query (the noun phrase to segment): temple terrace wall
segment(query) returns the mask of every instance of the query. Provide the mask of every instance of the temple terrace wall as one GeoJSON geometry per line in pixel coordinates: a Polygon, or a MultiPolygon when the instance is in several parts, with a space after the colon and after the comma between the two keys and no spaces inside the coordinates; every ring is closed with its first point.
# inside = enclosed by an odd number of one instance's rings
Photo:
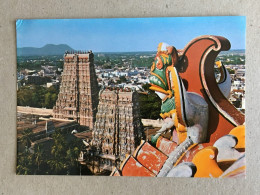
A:
{"type": "Polygon", "coordinates": [[[52,117],[53,113],[53,110],[51,109],[41,108],[25,107],[21,106],[17,106],[17,112],[28,114],[37,115],[43,115],[41,116],[47,115],[45,116],[51,115],[52,117]]]}

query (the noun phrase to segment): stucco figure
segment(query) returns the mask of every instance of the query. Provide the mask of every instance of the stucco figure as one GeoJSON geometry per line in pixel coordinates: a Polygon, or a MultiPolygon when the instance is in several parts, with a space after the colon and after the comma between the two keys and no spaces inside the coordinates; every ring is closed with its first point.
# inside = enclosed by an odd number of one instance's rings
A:
{"type": "Polygon", "coordinates": [[[182,80],[179,76],[177,71],[175,67],[178,62],[178,52],[174,47],[169,45],[165,43],[160,43],[158,47],[157,54],[154,62],[151,68],[151,75],[149,79],[151,85],[150,89],[154,90],[157,95],[162,99],[161,113],[161,117],[164,118],[165,122],[155,136],[153,136],[152,142],[155,143],[160,135],[166,131],[173,128],[178,133],[172,134],[178,136],[176,137],[172,136],[174,140],[179,144],[187,139],[191,139],[193,143],[200,143],[205,141],[207,133],[208,113],[208,108],[207,104],[203,98],[199,94],[187,92],[183,84],[182,80]]]}
{"type": "Polygon", "coordinates": [[[174,47],[164,43],[159,44],[154,62],[151,67],[151,74],[149,78],[151,87],[150,87],[162,100],[161,112],[160,116],[165,120],[162,126],[152,137],[151,141],[152,145],[148,142],[142,141],[135,151],[133,156],[128,156],[121,164],[119,170],[115,169],[111,174],[113,176],[138,176],[161,177],[230,177],[244,176],[245,171],[245,162],[244,158],[245,142],[245,119],[244,115],[231,104],[227,99],[230,93],[231,81],[229,73],[219,60],[216,63],[216,58],[220,51],[225,51],[230,49],[230,42],[224,37],[208,35],[203,35],[192,40],[181,50],[176,50],[174,47]],[[169,129],[172,133],[171,141],[163,134],[169,131],[169,129]],[[220,74],[215,74],[216,68],[220,74]]]}

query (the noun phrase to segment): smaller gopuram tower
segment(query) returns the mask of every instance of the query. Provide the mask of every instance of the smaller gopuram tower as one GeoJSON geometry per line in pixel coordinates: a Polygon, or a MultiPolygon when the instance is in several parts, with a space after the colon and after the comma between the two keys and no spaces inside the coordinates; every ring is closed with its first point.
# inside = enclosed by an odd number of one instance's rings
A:
{"type": "Polygon", "coordinates": [[[99,100],[98,111],[96,116],[96,120],[92,134],[93,138],[91,144],[95,149],[95,156],[101,157],[99,163],[100,163],[99,167],[101,168],[105,166],[108,170],[114,166],[120,165],[116,163],[116,161],[120,162],[124,159],[126,154],[133,154],[143,135],[143,130],[141,122],[139,106],[138,97],[138,93],[130,90],[114,89],[105,89],[100,91],[99,100]]]}
{"type": "Polygon", "coordinates": [[[64,56],[64,64],[61,83],[58,98],[55,105],[53,109],[54,113],[54,118],[69,119],[76,120],[80,125],[87,126],[91,129],[93,129],[95,121],[95,116],[97,111],[98,101],[98,94],[99,90],[93,62],[94,60],[94,54],[90,51],[88,52],[66,52],[64,56]]]}

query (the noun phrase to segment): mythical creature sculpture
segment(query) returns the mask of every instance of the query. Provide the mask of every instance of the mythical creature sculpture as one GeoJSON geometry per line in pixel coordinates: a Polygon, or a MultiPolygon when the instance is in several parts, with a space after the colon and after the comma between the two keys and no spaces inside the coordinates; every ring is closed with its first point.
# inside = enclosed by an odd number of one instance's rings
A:
{"type": "Polygon", "coordinates": [[[245,167],[244,162],[245,156],[243,152],[245,148],[245,128],[244,123],[245,119],[244,115],[235,108],[227,99],[230,93],[231,81],[228,72],[220,62],[215,62],[216,58],[220,51],[230,50],[230,42],[223,37],[218,36],[204,35],[196,38],[189,42],[185,48],[177,51],[174,47],[164,43],[159,44],[155,60],[151,67],[150,88],[162,99],[161,116],[164,120],[162,128],[156,132],[151,141],[154,146],[143,140],[137,148],[132,156],[126,156],[125,160],[121,163],[119,170],[115,168],[110,175],[117,176],[122,176],[183,177],[230,177],[243,176],[245,167]],[[169,140],[160,135],[169,130],[172,130],[172,140],[169,140]],[[216,78],[215,71],[216,67],[220,73],[220,77],[216,78]]]}
{"type": "Polygon", "coordinates": [[[162,127],[152,139],[152,142],[155,143],[160,135],[167,130],[173,128],[175,129],[177,133],[173,133],[173,137],[174,141],[180,144],[189,138],[193,143],[201,143],[206,140],[208,121],[208,106],[205,100],[201,96],[196,93],[191,92],[187,92],[181,79],[178,74],[176,68],[179,59],[177,50],[172,46],[165,43],[160,43],[158,47],[157,54],[151,68],[151,75],[149,79],[151,85],[150,89],[154,90],[157,95],[162,99],[161,116],[165,121],[162,127]]]}
{"type": "Polygon", "coordinates": [[[155,91],[156,94],[162,99],[161,116],[165,121],[161,128],[152,139],[152,143],[156,143],[161,134],[169,129],[174,128],[175,134],[173,131],[173,140],[180,145],[170,154],[168,161],[159,173],[159,175],[165,176],[171,169],[173,165],[178,158],[178,155],[182,154],[190,145],[205,142],[207,133],[208,119],[208,106],[205,100],[201,96],[196,93],[191,92],[187,92],[181,79],[178,74],[177,70],[175,68],[178,62],[178,52],[174,47],[164,43],[160,43],[158,47],[157,54],[154,62],[151,68],[151,75],[149,79],[151,85],[150,89],[155,91]]]}

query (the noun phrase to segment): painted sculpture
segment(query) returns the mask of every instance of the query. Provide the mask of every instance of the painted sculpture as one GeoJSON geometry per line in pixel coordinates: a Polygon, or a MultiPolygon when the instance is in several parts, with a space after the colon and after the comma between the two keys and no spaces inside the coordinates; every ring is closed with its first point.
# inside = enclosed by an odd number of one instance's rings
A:
{"type": "Polygon", "coordinates": [[[208,107],[206,102],[201,96],[196,93],[191,92],[187,92],[184,86],[182,81],[177,72],[176,68],[175,68],[178,62],[178,55],[177,51],[174,47],[169,45],[165,43],[160,43],[158,47],[157,55],[153,64],[151,68],[151,75],[149,79],[151,85],[150,89],[154,90],[162,100],[161,113],[161,117],[165,119],[165,124],[157,133],[152,140],[155,144],[161,133],[174,126],[177,133],[177,137],[173,139],[179,144],[189,139],[194,143],[201,143],[206,140],[208,117],[208,107]]]}
{"type": "Polygon", "coordinates": [[[193,40],[182,50],[177,51],[174,47],[164,43],[159,44],[154,62],[151,67],[150,88],[162,99],[161,116],[164,120],[162,127],[152,138],[151,143],[143,141],[137,148],[133,156],[127,156],[121,165],[119,171],[115,168],[111,175],[118,176],[139,176],[174,177],[232,177],[243,176],[245,171],[245,156],[244,152],[245,146],[244,142],[245,136],[244,115],[237,110],[227,99],[230,93],[231,81],[228,72],[220,61],[215,62],[217,55],[221,51],[230,49],[230,44],[228,40],[223,37],[213,36],[202,36],[193,40]],[[164,138],[163,134],[170,130],[172,134],[171,140],[164,138]],[[216,79],[214,71],[215,67],[219,69],[220,77],[216,79]]]}

